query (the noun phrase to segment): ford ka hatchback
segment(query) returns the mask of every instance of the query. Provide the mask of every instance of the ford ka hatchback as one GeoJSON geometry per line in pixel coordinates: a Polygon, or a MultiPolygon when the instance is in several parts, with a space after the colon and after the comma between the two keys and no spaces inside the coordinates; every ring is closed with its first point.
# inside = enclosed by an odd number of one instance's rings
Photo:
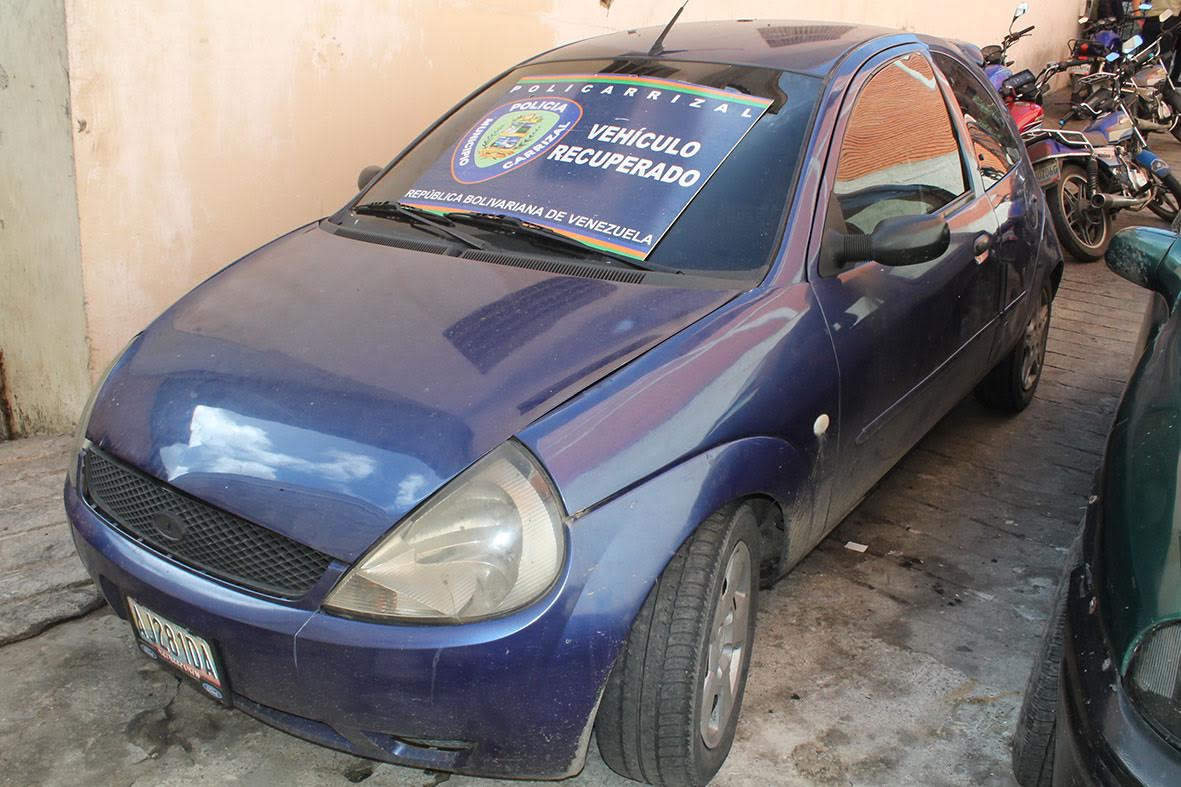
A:
{"type": "Polygon", "coordinates": [[[384,168],[363,172],[361,193],[335,214],[282,236],[210,277],[134,338],[104,377],[84,413],[64,495],[79,554],[112,608],[129,623],[139,648],[210,696],[292,734],[356,755],[429,769],[498,776],[560,778],[580,771],[592,738],[613,770],[655,784],[705,784],[720,767],[733,742],[751,657],[759,591],[794,567],[952,405],[974,390],[986,403],[1016,411],[1028,405],[1040,378],[1051,304],[1063,263],[1027,158],[1003,107],[954,43],[852,25],[737,22],[630,31],[559,48],[503,73],[454,108],[384,168]]]}

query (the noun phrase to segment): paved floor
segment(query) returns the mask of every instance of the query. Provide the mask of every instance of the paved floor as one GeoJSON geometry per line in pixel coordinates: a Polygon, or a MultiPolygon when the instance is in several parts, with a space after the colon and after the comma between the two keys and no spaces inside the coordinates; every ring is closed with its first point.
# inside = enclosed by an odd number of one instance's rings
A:
{"type": "MultiPolygon", "coordinates": [[[[716,784],[1009,784],[1008,743],[1027,673],[1064,553],[1084,505],[1109,423],[1128,371],[1145,295],[1098,265],[1069,264],[1055,307],[1045,378],[1032,406],[1018,418],[1004,419],[966,400],[930,434],[791,576],[763,596],[752,673],[737,742],[716,784]],[[869,546],[864,553],[844,548],[848,540],[869,546]]],[[[67,437],[0,443],[0,644],[0,707],[0,784],[339,784],[362,781],[375,785],[490,784],[484,781],[376,764],[303,743],[240,714],[222,709],[136,655],[127,626],[95,603],[71,552],[58,497],[67,437]]],[[[610,773],[593,750],[586,769],[571,785],[632,785],[610,773]]],[[[1159,152],[1181,161],[1181,148],[1169,140],[1159,152]]],[[[1122,223],[1157,223],[1147,213],[1127,215],[1122,223]]]]}

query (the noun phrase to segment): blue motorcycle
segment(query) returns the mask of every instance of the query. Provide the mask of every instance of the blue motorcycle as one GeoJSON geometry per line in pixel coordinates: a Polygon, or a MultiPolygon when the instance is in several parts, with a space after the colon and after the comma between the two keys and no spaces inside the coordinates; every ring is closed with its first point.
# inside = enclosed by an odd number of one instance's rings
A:
{"type": "MultiPolygon", "coordinates": [[[[1036,129],[1022,134],[1040,186],[1045,190],[1049,209],[1061,243],[1078,261],[1089,262],[1101,259],[1111,239],[1113,218],[1119,211],[1148,209],[1168,223],[1176,219],[1181,201],[1181,183],[1172,175],[1168,164],[1150,150],[1136,120],[1125,104],[1129,95],[1135,97],[1135,88],[1124,88],[1133,76],[1127,69],[1115,67],[1111,88],[1098,89],[1085,101],[1074,106],[1055,129],[1036,129]],[[1062,128],[1069,121],[1083,118],[1088,121],[1079,131],[1062,128]]],[[[1128,53],[1139,45],[1136,37],[1123,44],[1128,53]]],[[[1121,58],[1114,53],[1108,57],[1113,65],[1121,58]]]]}

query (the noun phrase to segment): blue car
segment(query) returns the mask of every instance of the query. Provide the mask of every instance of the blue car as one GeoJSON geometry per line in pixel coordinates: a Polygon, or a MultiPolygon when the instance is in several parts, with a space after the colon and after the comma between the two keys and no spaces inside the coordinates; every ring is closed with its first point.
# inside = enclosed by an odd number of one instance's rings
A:
{"type": "Polygon", "coordinates": [[[592,738],[613,770],[653,784],[706,784],[719,769],[733,741],[755,637],[757,595],[800,561],[943,415],[968,393],[1010,412],[1025,408],[1038,385],[1062,257],[1027,157],[1005,109],[960,45],[913,34],[847,25],[750,22],[689,24],[610,35],[556,49],[497,76],[441,118],[386,167],[363,172],[361,193],[336,213],[282,236],[211,276],[134,338],[103,377],[83,415],[64,495],[78,553],[111,607],[129,623],[139,649],[214,699],[300,737],[360,756],[428,769],[504,777],[564,778],[581,770],[592,738]]]}

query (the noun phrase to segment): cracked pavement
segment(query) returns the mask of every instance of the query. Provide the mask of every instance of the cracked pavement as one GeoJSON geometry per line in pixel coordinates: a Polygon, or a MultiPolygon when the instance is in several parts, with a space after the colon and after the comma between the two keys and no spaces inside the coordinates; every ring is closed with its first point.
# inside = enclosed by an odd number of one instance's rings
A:
{"type": "Polygon", "coordinates": [[[64,523],[61,496],[66,460],[72,440],[65,437],[37,437],[0,444],[0,612],[0,646],[34,635],[57,622],[77,617],[98,608],[102,601],[77,557],[64,523]]]}
{"type": "MultiPolygon", "coordinates": [[[[751,675],[735,747],[715,784],[875,784],[1010,785],[1008,741],[1066,548],[1075,531],[1128,369],[1146,295],[1099,265],[1069,264],[1055,307],[1045,376],[1033,405],[1015,420],[996,416],[970,400],[960,404],[788,578],[761,596],[751,675]],[[868,546],[864,553],[845,548],[849,540],[868,546]]],[[[371,762],[302,742],[215,703],[138,654],[128,624],[102,608],[73,551],[61,508],[60,489],[69,437],[0,441],[0,644],[0,723],[0,784],[192,784],[196,783],[429,785],[493,783],[371,762]]],[[[586,769],[570,785],[631,785],[608,771],[592,746],[586,769]]],[[[1161,140],[1159,153],[1180,160],[1181,146],[1161,140]]],[[[1125,215],[1119,223],[1157,223],[1146,214],[1125,215]]]]}

